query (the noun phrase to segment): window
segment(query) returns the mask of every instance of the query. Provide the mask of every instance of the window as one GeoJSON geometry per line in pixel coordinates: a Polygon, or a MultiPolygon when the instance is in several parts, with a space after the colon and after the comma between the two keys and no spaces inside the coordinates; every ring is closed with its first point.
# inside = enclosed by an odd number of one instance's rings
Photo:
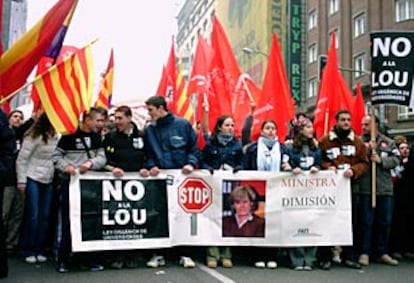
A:
{"type": "Polygon", "coordinates": [[[414,19],[414,0],[396,0],[395,3],[395,18],[396,22],[398,22],[410,19],[414,19]]]}
{"type": "Polygon", "coordinates": [[[308,18],[308,30],[310,30],[316,27],[317,25],[317,10],[313,10],[315,11],[310,12],[308,18]]]}
{"type": "Polygon", "coordinates": [[[339,11],[339,1],[341,0],[329,0],[329,15],[331,15],[339,11]]]}
{"type": "Polygon", "coordinates": [[[365,33],[365,14],[362,14],[354,18],[354,37],[357,37],[365,33]]]}
{"type": "Polygon", "coordinates": [[[354,73],[354,77],[357,78],[361,76],[365,75],[365,54],[361,54],[361,55],[355,57],[354,60],[354,67],[355,71],[354,73]],[[362,71],[363,72],[358,72],[358,71],[362,71]]]}
{"type": "Polygon", "coordinates": [[[317,46],[316,44],[312,44],[308,49],[308,63],[313,63],[317,61],[317,46]]]}
{"type": "Polygon", "coordinates": [[[398,120],[406,120],[414,117],[414,109],[406,106],[398,106],[398,112],[397,117],[398,115],[398,120]]]}
{"type": "Polygon", "coordinates": [[[317,82],[316,78],[312,78],[314,79],[309,80],[308,87],[308,98],[312,98],[317,96],[317,82]]]}

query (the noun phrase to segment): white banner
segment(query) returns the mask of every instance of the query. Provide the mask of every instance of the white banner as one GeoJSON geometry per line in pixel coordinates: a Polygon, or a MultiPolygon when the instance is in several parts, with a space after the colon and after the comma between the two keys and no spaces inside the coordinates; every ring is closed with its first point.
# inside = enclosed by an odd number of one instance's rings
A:
{"type": "Polygon", "coordinates": [[[101,172],[93,172],[72,177],[70,187],[70,209],[73,251],[133,249],[169,247],[178,245],[251,246],[276,246],[280,247],[299,246],[352,245],[352,240],[350,180],[343,177],[342,172],[322,171],[316,174],[304,173],[296,176],[291,173],[275,173],[256,171],[240,171],[235,174],[229,171],[215,171],[213,176],[206,170],[197,170],[190,175],[183,175],[180,170],[163,170],[158,177],[141,178],[137,173],[128,173],[121,179],[114,178],[111,173],[101,172]],[[253,209],[242,226],[243,209],[242,205],[247,203],[253,209]],[[246,196],[246,191],[251,199],[247,202],[240,201],[241,197],[246,196]],[[241,215],[238,222],[235,217],[235,213],[241,215]]]}

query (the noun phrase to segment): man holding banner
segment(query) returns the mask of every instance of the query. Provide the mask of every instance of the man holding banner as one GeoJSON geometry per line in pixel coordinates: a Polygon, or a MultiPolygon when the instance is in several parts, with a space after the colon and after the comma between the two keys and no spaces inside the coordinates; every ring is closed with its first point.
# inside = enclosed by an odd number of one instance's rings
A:
{"type": "MultiPolygon", "coordinates": [[[[58,245],[58,256],[57,271],[61,273],[69,271],[68,266],[69,258],[71,250],[71,238],[69,208],[69,191],[70,179],[72,175],[83,174],[90,170],[98,170],[103,168],[106,163],[106,159],[101,137],[97,132],[99,125],[103,122],[104,118],[102,114],[95,108],[91,108],[88,113],[83,113],[83,120],[81,125],[74,134],[65,135],[60,139],[53,155],[53,159],[56,169],[60,172],[61,186],[60,192],[61,228],[61,239],[58,245]]],[[[90,263],[91,272],[104,269],[101,265],[94,263],[90,263]]]]}
{"type": "Polygon", "coordinates": [[[359,258],[359,263],[364,266],[368,266],[371,252],[375,252],[378,256],[378,261],[391,265],[398,265],[398,261],[390,257],[388,248],[391,227],[393,200],[393,184],[391,174],[391,170],[400,165],[400,153],[393,140],[378,132],[378,126],[379,120],[375,118],[375,140],[371,141],[371,116],[365,116],[362,121],[363,134],[362,138],[366,145],[368,156],[372,162],[376,163],[375,175],[372,174],[372,170],[369,170],[361,177],[359,202],[360,240],[358,241],[361,245],[361,254],[359,258]],[[371,192],[373,178],[376,178],[376,207],[372,207],[371,200],[371,192]],[[371,248],[371,238],[376,246],[371,248]],[[375,231],[373,228],[375,222],[375,231]]]}
{"type": "MultiPolygon", "coordinates": [[[[194,171],[199,161],[199,153],[197,148],[196,135],[189,121],[178,117],[169,112],[167,108],[167,103],[164,97],[160,96],[153,96],[145,101],[151,119],[151,124],[146,128],[145,133],[146,142],[149,146],[148,155],[147,166],[150,170],[150,176],[158,175],[161,169],[181,169],[183,174],[189,174],[194,171]]],[[[164,257],[155,255],[147,263],[147,267],[157,267],[166,263],[164,257]]],[[[191,268],[195,267],[194,261],[188,256],[181,256],[180,263],[186,268],[191,268]]],[[[187,254],[187,249],[180,248],[181,253],[184,249],[187,254]]]]}
{"type": "MultiPolygon", "coordinates": [[[[330,132],[322,138],[319,144],[321,151],[321,168],[331,170],[336,170],[340,169],[344,170],[344,177],[351,178],[352,200],[352,219],[354,246],[356,243],[358,229],[357,221],[358,187],[358,181],[362,174],[368,170],[368,160],[365,145],[361,139],[357,137],[351,127],[351,113],[347,110],[339,110],[335,115],[336,124],[330,132]]],[[[355,261],[355,254],[352,246],[348,246],[343,248],[343,264],[347,267],[360,269],[361,265],[355,261]]],[[[320,267],[325,270],[330,269],[331,263],[330,263],[332,255],[330,249],[326,247],[321,247],[318,251],[319,253],[320,267]]]]}

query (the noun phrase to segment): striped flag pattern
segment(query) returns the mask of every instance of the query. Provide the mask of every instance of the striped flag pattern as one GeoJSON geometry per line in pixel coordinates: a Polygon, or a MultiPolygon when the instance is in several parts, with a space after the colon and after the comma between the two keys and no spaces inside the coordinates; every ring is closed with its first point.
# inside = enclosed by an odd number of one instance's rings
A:
{"type": "Polygon", "coordinates": [[[91,45],[86,46],[60,63],[51,67],[49,71],[36,79],[33,86],[38,93],[42,104],[51,122],[57,131],[62,134],[67,134],[74,133],[78,126],[80,114],[84,111],[88,111],[90,109],[93,87],[93,69],[91,49],[91,45]]]}
{"type": "Polygon", "coordinates": [[[70,12],[73,10],[77,2],[76,0],[59,0],[37,24],[24,34],[1,56],[0,75],[3,83],[1,86],[0,97],[5,97],[23,86],[26,82],[27,78],[42,56],[44,56],[55,37],[61,29],[62,25],[70,12]]]}
{"type": "Polygon", "coordinates": [[[193,109],[191,103],[190,98],[188,95],[188,86],[185,81],[181,69],[181,64],[179,64],[179,67],[175,85],[176,85],[176,113],[177,115],[186,119],[190,121],[190,123],[193,123],[194,121],[193,109]]]}
{"type": "Polygon", "coordinates": [[[111,103],[113,90],[113,86],[114,66],[114,53],[112,48],[107,68],[105,73],[103,76],[101,83],[100,91],[99,91],[97,99],[95,103],[95,107],[103,107],[107,109],[111,108],[111,103]]]}

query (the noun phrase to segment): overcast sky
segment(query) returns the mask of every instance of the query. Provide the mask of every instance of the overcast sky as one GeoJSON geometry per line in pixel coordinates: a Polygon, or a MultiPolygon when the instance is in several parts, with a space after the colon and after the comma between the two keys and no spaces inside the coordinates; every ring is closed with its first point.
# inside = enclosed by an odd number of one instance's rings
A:
{"type": "MultiPolygon", "coordinates": [[[[155,94],[158,82],[161,75],[162,65],[166,63],[171,43],[172,35],[176,34],[176,17],[181,0],[80,0],[68,31],[64,44],[82,47],[94,39],[99,38],[93,49],[96,77],[95,81],[98,85],[101,77],[97,76],[105,70],[108,62],[111,47],[114,47],[114,62],[115,68],[113,102],[117,104],[126,101],[143,101],[148,97],[155,94]]],[[[28,29],[44,15],[58,0],[28,0],[28,29]]]]}

